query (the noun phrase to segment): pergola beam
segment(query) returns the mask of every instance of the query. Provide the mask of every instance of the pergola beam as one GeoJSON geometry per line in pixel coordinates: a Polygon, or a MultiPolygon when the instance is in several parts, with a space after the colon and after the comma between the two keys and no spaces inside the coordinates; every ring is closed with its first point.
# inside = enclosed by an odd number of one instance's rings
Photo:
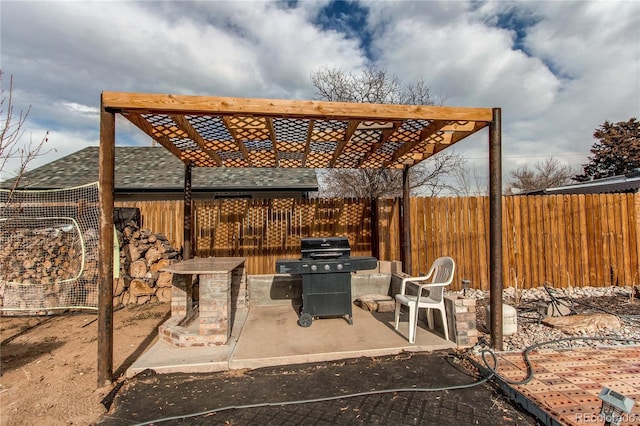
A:
{"type": "Polygon", "coordinates": [[[393,123],[392,128],[383,130],[379,140],[373,146],[361,160],[357,163],[357,168],[361,168],[362,165],[366,163],[366,162],[380,147],[384,145],[392,134],[400,127],[400,123],[393,123]]]}
{"type": "Polygon", "coordinates": [[[273,123],[273,119],[269,118],[266,118],[266,122],[270,140],[272,144],[272,147],[274,155],[275,167],[279,167],[279,156],[277,146],[277,139],[275,129],[273,123]]]}
{"type": "Polygon", "coordinates": [[[426,127],[422,130],[419,138],[411,142],[406,143],[393,154],[391,160],[385,162],[385,166],[387,166],[398,161],[401,157],[410,152],[419,144],[425,140],[432,137],[443,127],[449,122],[445,121],[433,121],[426,127]]]}
{"type": "Polygon", "coordinates": [[[236,144],[239,148],[245,160],[246,160],[250,167],[253,167],[251,159],[250,159],[248,151],[240,136],[238,134],[239,132],[237,128],[233,126],[230,119],[226,116],[223,121],[229,133],[233,138],[236,144]]]}
{"type": "Polygon", "coordinates": [[[452,133],[450,144],[453,144],[475,133],[489,125],[491,123],[483,122],[476,122],[471,125],[460,131],[455,131],[457,132],[452,133]]]}
{"type": "MultiPolygon", "coordinates": [[[[182,156],[182,152],[173,144],[169,140],[165,135],[157,135],[154,131],[153,127],[141,114],[135,113],[131,113],[126,115],[127,119],[152,138],[175,156],[182,161],[186,163],[182,156]]],[[[104,107],[103,110],[107,110],[104,107]]]]}
{"type": "Polygon", "coordinates": [[[116,112],[125,111],[152,112],[160,114],[188,113],[192,115],[224,114],[229,115],[253,115],[296,118],[323,118],[341,120],[386,121],[414,119],[419,120],[474,121],[490,122],[492,118],[491,108],[452,107],[438,106],[353,103],[318,101],[220,97],[159,94],[147,94],[120,92],[103,92],[103,101],[107,109],[116,112]]]}
{"type": "Polygon", "coordinates": [[[310,152],[311,145],[313,134],[313,133],[315,122],[314,120],[309,120],[308,125],[306,139],[305,144],[305,148],[302,159],[301,163],[303,168],[308,166],[306,164],[307,158],[310,152]]]}
{"type": "Polygon", "coordinates": [[[176,123],[180,129],[186,133],[200,148],[204,152],[219,166],[222,166],[222,160],[218,154],[208,149],[205,141],[189,122],[184,115],[178,115],[174,114],[171,117],[176,123]]]}
{"type": "Polygon", "coordinates": [[[351,121],[347,127],[343,140],[339,143],[334,152],[331,160],[329,164],[329,168],[333,168],[341,155],[343,150],[357,129],[360,123],[361,122],[357,120],[353,120],[355,121],[351,121]]]}

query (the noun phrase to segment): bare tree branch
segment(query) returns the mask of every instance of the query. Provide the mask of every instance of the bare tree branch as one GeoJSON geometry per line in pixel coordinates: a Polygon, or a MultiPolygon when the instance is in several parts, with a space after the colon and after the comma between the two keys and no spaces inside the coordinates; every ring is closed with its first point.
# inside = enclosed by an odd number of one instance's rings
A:
{"type": "Polygon", "coordinates": [[[553,158],[548,158],[540,162],[536,163],[531,170],[527,164],[514,170],[509,173],[510,177],[505,186],[505,194],[509,194],[534,191],[552,187],[560,186],[570,184],[577,173],[577,168],[569,165],[563,164],[553,158]]]}
{"type": "Polygon", "coordinates": [[[466,162],[456,151],[446,150],[438,153],[410,169],[410,175],[411,187],[414,192],[422,192],[428,196],[437,196],[446,191],[457,195],[459,191],[455,177],[460,171],[466,167],[466,162]]]}
{"type": "Polygon", "coordinates": [[[322,197],[336,197],[343,198],[354,197],[363,198],[396,197],[401,196],[402,180],[402,171],[395,169],[333,169],[329,170],[325,169],[320,175],[321,184],[319,194],[322,197]]]}
{"type": "MultiPolygon", "coordinates": [[[[11,76],[9,80],[9,84],[8,93],[3,87],[0,92],[0,115],[1,119],[0,140],[0,171],[4,170],[9,160],[17,158],[21,156],[20,149],[18,143],[24,132],[23,126],[31,108],[29,107],[26,112],[20,111],[18,116],[15,116],[13,106],[13,77],[11,76]]],[[[0,82],[2,82],[3,73],[0,69],[0,82]]]]}
{"type": "MultiPolygon", "coordinates": [[[[421,80],[403,86],[395,75],[389,75],[385,70],[373,67],[366,68],[361,73],[355,74],[336,68],[325,67],[312,74],[311,81],[316,90],[316,94],[320,99],[345,102],[399,104],[434,105],[434,98],[427,84],[421,80]]],[[[385,196],[390,197],[402,197],[402,171],[395,169],[333,169],[322,172],[320,195],[335,197],[358,197],[373,198],[385,196]]],[[[453,191],[453,186],[444,175],[462,166],[462,161],[456,154],[439,154],[411,169],[410,180],[412,189],[434,195],[446,190],[453,191]]]]}
{"type": "Polygon", "coordinates": [[[483,178],[478,174],[478,170],[475,168],[471,169],[465,165],[466,166],[460,168],[453,174],[456,182],[457,194],[463,196],[485,196],[489,194],[488,180],[483,178]]]}
{"type": "Polygon", "coordinates": [[[400,102],[401,104],[420,105],[443,105],[446,99],[442,98],[438,98],[432,94],[430,88],[423,79],[407,84],[406,89],[402,92],[400,102]]]}
{"type": "MultiPolygon", "coordinates": [[[[29,164],[38,157],[47,153],[43,151],[43,146],[47,143],[49,132],[47,132],[41,140],[37,142],[30,138],[28,143],[22,145],[22,139],[24,135],[24,126],[31,108],[30,106],[24,111],[15,112],[13,101],[13,77],[9,77],[9,89],[0,89],[0,176],[7,172],[11,172],[14,176],[11,181],[10,190],[11,194],[21,186],[21,179],[29,164]],[[9,171],[5,169],[13,162],[17,162],[17,169],[9,171]]],[[[3,80],[3,73],[0,69],[0,84],[3,80]]]]}
{"type": "MultiPolygon", "coordinates": [[[[320,197],[357,197],[366,198],[389,197],[402,197],[402,170],[396,169],[333,169],[324,171],[321,175],[320,197]]],[[[429,196],[437,196],[445,192],[458,195],[465,192],[461,190],[457,176],[463,173],[466,168],[466,160],[454,151],[442,151],[410,169],[409,176],[411,193],[429,196]]]]}

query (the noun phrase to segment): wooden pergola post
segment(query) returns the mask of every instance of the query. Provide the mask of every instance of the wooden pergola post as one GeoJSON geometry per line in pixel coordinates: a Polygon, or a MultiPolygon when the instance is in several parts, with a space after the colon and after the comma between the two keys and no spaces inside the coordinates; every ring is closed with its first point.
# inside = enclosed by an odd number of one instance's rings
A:
{"type": "Polygon", "coordinates": [[[501,161],[501,108],[493,108],[489,134],[489,165],[490,171],[489,194],[489,208],[490,212],[489,227],[489,242],[490,248],[489,253],[490,307],[490,322],[491,344],[492,348],[503,351],[503,332],[502,307],[503,285],[502,256],[502,184],[501,161]]]}
{"type": "Polygon", "coordinates": [[[185,165],[184,186],[184,205],[183,210],[184,220],[183,239],[184,243],[183,252],[183,260],[191,259],[192,255],[192,241],[191,243],[192,227],[191,221],[192,215],[192,168],[191,163],[185,165]]]}
{"type": "Polygon", "coordinates": [[[403,188],[402,211],[402,249],[403,257],[402,262],[403,264],[402,268],[404,273],[412,274],[411,243],[411,226],[410,203],[410,193],[409,170],[409,166],[405,165],[403,169],[403,188]]]}
{"type": "Polygon", "coordinates": [[[100,229],[99,250],[99,270],[100,274],[98,280],[99,289],[98,298],[98,365],[97,378],[98,388],[111,384],[113,372],[113,262],[114,240],[114,224],[113,220],[114,200],[115,139],[115,113],[106,111],[101,99],[100,128],[99,167],[100,229]]]}
{"type": "Polygon", "coordinates": [[[370,199],[370,209],[371,231],[371,255],[379,259],[380,257],[380,244],[378,220],[379,220],[378,209],[378,197],[370,199]]]}

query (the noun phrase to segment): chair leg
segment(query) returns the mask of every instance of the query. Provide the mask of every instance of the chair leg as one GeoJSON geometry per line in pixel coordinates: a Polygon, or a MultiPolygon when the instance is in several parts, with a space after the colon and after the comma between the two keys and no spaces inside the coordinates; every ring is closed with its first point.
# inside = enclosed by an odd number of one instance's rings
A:
{"type": "Polygon", "coordinates": [[[416,308],[414,304],[409,304],[409,343],[415,343],[416,327],[417,323],[416,318],[416,308]]]}
{"type": "Polygon", "coordinates": [[[442,320],[443,324],[444,336],[446,340],[449,340],[448,329],[446,314],[444,310],[440,310],[442,320]]]}
{"type": "Polygon", "coordinates": [[[399,319],[401,307],[401,303],[397,300],[395,302],[395,330],[398,330],[399,324],[399,319]]]}
{"type": "Polygon", "coordinates": [[[433,309],[429,308],[427,308],[426,311],[427,322],[429,329],[434,329],[434,322],[433,313],[433,309]]]}
{"type": "Polygon", "coordinates": [[[444,310],[439,308],[428,308],[426,313],[428,326],[433,331],[435,327],[434,320],[434,310],[437,309],[440,313],[443,325],[444,336],[446,340],[449,340],[448,329],[446,314],[444,310]]]}

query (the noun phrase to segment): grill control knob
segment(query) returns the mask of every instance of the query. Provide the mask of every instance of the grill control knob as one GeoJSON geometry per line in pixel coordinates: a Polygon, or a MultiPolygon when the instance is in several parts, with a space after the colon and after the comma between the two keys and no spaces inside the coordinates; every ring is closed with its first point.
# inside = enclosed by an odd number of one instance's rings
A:
{"type": "Polygon", "coordinates": [[[329,264],[325,264],[324,266],[324,270],[327,271],[331,270],[330,269],[330,265],[329,264]]]}
{"type": "Polygon", "coordinates": [[[337,270],[339,270],[339,271],[343,269],[343,265],[341,264],[337,264],[337,270]]]}
{"type": "Polygon", "coordinates": [[[311,265],[311,271],[315,271],[317,270],[317,266],[315,265],[311,265]]]}

